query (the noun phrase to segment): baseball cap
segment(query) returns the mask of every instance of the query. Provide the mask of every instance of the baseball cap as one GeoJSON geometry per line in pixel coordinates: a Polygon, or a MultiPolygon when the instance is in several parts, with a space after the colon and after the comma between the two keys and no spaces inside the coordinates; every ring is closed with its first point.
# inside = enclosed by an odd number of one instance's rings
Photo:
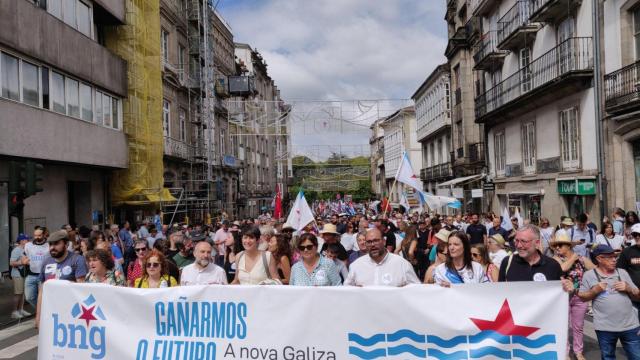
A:
{"type": "Polygon", "coordinates": [[[17,237],[16,242],[19,242],[23,240],[30,240],[30,237],[27,235],[23,233],[19,233],[17,237]]]}
{"type": "Polygon", "coordinates": [[[66,230],[59,230],[52,233],[47,240],[50,243],[54,243],[59,241],[60,240],[68,240],[68,234],[66,230]]]}
{"type": "Polygon", "coordinates": [[[630,232],[631,234],[636,233],[640,233],[640,223],[637,223],[631,226],[630,232]]]}
{"type": "Polygon", "coordinates": [[[597,246],[591,251],[591,260],[597,265],[598,262],[596,258],[597,256],[605,254],[611,254],[615,253],[615,250],[610,246],[605,244],[601,244],[597,246]]]}

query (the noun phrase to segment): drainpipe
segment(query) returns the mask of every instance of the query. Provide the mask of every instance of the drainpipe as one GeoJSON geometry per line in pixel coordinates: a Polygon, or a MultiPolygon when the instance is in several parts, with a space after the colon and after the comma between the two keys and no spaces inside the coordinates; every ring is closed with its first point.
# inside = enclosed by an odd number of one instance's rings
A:
{"type": "Polygon", "coordinates": [[[600,0],[592,0],[592,13],[593,19],[592,23],[593,31],[593,47],[594,69],[594,83],[596,124],[595,125],[597,141],[598,173],[598,186],[600,214],[601,219],[607,213],[608,205],[607,201],[605,165],[604,154],[604,145],[602,103],[602,92],[603,88],[602,84],[601,67],[601,34],[600,11],[600,0]]]}

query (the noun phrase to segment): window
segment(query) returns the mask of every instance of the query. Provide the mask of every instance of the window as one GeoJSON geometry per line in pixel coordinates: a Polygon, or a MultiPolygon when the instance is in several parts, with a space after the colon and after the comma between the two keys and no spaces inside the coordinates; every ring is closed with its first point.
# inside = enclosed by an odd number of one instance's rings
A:
{"type": "Polygon", "coordinates": [[[118,99],[112,97],[111,99],[112,107],[112,128],[117,129],[121,128],[120,127],[119,116],[120,111],[119,110],[119,103],[118,99]]]}
{"type": "Polygon", "coordinates": [[[51,110],[62,114],[66,114],[65,93],[65,87],[64,76],[60,74],[55,72],[51,72],[50,100],[51,102],[51,110]]]}
{"type": "Polygon", "coordinates": [[[578,126],[578,109],[575,107],[563,110],[559,114],[560,118],[560,131],[561,153],[561,157],[563,169],[566,170],[578,169],[580,165],[580,144],[578,126]]]}
{"type": "Polygon", "coordinates": [[[162,31],[161,29],[161,42],[162,58],[164,62],[168,62],[168,49],[169,37],[169,33],[163,29],[162,31]]]}
{"type": "Polygon", "coordinates": [[[536,169],[536,147],[535,126],[535,122],[531,121],[523,124],[522,129],[522,143],[523,165],[523,169],[525,174],[531,174],[535,173],[536,169]]]}
{"type": "Polygon", "coordinates": [[[73,80],[69,78],[66,78],[66,93],[67,111],[67,115],[78,118],[80,117],[79,94],[79,85],[78,81],[73,80]]]}
{"type": "Polygon", "coordinates": [[[19,71],[19,63],[17,58],[4,53],[1,53],[2,59],[0,66],[1,71],[2,69],[2,77],[0,81],[2,85],[2,97],[18,101],[20,101],[19,71]]]}
{"type": "Polygon", "coordinates": [[[95,103],[96,119],[96,123],[100,125],[102,125],[103,117],[103,113],[102,100],[103,96],[101,92],[96,91],[95,94],[95,103]]]}
{"type": "Polygon", "coordinates": [[[91,37],[91,12],[89,6],[82,2],[77,2],[77,29],[86,36],[91,37]]]}
{"type": "Polygon", "coordinates": [[[91,87],[87,85],[80,83],[80,96],[81,118],[86,121],[93,122],[93,110],[92,91],[91,87]]]}
{"type": "MultiPolygon", "coordinates": [[[[464,140],[463,129],[462,121],[458,121],[456,124],[457,138],[457,147],[459,148],[463,148],[464,144],[464,140]]],[[[458,153],[458,156],[456,157],[461,157],[458,153]]]]}
{"type": "Polygon", "coordinates": [[[226,146],[225,139],[226,132],[222,129],[220,131],[220,153],[221,155],[225,155],[226,153],[226,149],[225,144],[226,146]]]}
{"type": "Polygon", "coordinates": [[[500,131],[495,134],[494,141],[495,163],[495,167],[496,175],[501,176],[505,176],[506,158],[505,133],[504,131],[500,131]]]}
{"type": "Polygon", "coordinates": [[[186,141],[186,113],[184,109],[180,109],[179,114],[179,137],[181,141],[186,141]]]}
{"type": "Polygon", "coordinates": [[[77,28],[76,17],[76,6],[77,0],[62,0],[63,2],[62,20],[73,28],[77,28]]]}
{"type": "Polygon", "coordinates": [[[184,59],[185,53],[186,51],[184,46],[180,45],[179,44],[178,53],[178,66],[180,70],[184,70],[185,64],[184,59]]]}
{"type": "Polygon", "coordinates": [[[441,137],[438,141],[437,147],[438,149],[438,164],[442,164],[443,162],[443,141],[441,137]]]}
{"type": "Polygon", "coordinates": [[[573,42],[567,39],[574,37],[575,31],[575,23],[573,17],[568,17],[558,25],[557,36],[557,42],[559,46],[558,52],[560,72],[561,74],[574,69],[576,56],[572,53],[577,50],[573,48],[573,42]]]}
{"type": "Polygon", "coordinates": [[[435,144],[432,142],[430,145],[430,165],[432,166],[436,165],[435,160],[435,144]]]}
{"type": "Polygon", "coordinates": [[[165,137],[169,137],[170,135],[170,104],[167,100],[163,100],[163,133],[165,137]]]}
{"type": "Polygon", "coordinates": [[[64,0],[49,0],[46,2],[47,6],[47,11],[52,15],[60,19],[62,19],[62,3],[60,3],[64,0]]]}
{"type": "Polygon", "coordinates": [[[637,7],[633,12],[633,31],[635,48],[636,60],[640,59],[640,7],[637,7]]]}
{"type": "Polygon", "coordinates": [[[103,125],[107,127],[112,127],[111,114],[112,107],[111,106],[111,97],[107,95],[103,94],[102,98],[103,116],[103,125]]]}
{"type": "Polygon", "coordinates": [[[80,0],[47,0],[46,2],[47,10],[50,14],[65,22],[68,25],[79,31],[92,39],[93,17],[90,5],[80,0]]]}
{"type": "Polygon", "coordinates": [[[531,70],[529,65],[531,60],[530,53],[530,48],[522,48],[519,53],[520,70],[521,92],[523,94],[531,90],[531,70]]]}
{"type": "Polygon", "coordinates": [[[40,89],[39,84],[39,70],[38,66],[22,61],[22,101],[26,104],[34,106],[39,106],[40,103],[39,98],[40,89]]]}

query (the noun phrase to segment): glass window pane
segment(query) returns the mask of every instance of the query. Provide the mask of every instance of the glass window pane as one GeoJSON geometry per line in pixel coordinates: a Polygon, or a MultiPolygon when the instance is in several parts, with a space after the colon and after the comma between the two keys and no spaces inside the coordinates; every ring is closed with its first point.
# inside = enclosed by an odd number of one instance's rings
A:
{"type": "Polygon", "coordinates": [[[112,126],[111,119],[111,103],[110,99],[112,99],[108,96],[103,94],[103,109],[104,123],[103,121],[104,126],[110,127],[112,126]]]}
{"type": "Polygon", "coordinates": [[[82,119],[91,122],[93,121],[93,111],[92,90],[90,86],[84,84],[80,84],[80,91],[81,111],[81,115],[82,119]]]}
{"type": "Polygon", "coordinates": [[[634,27],[634,33],[636,33],[640,32],[640,8],[636,8],[633,13],[634,27]]]}
{"type": "Polygon", "coordinates": [[[118,105],[119,101],[115,98],[111,98],[112,106],[112,126],[115,130],[119,128],[119,112],[118,105]]]}
{"type": "Polygon", "coordinates": [[[74,28],[76,28],[76,4],[77,0],[63,0],[63,21],[74,28]]]}
{"type": "Polygon", "coordinates": [[[62,15],[61,0],[48,0],[47,3],[47,11],[54,16],[60,19],[62,18],[62,15]]]}
{"type": "Polygon", "coordinates": [[[81,2],[78,2],[77,12],[77,16],[78,30],[84,34],[89,37],[91,36],[91,28],[90,7],[85,4],[81,2]]]}
{"type": "Polygon", "coordinates": [[[2,97],[3,97],[18,101],[20,100],[18,60],[17,58],[4,53],[2,53],[2,62],[1,66],[2,72],[2,97]]]}
{"type": "Polygon", "coordinates": [[[95,108],[96,114],[95,123],[101,125],[103,124],[103,120],[102,99],[102,93],[97,91],[94,93],[96,94],[95,99],[95,108]]]}
{"type": "Polygon", "coordinates": [[[67,110],[67,114],[70,116],[80,118],[79,103],[79,85],[78,81],[67,78],[66,81],[66,90],[67,110]]]}
{"type": "Polygon", "coordinates": [[[39,106],[39,88],[38,67],[32,64],[22,61],[22,76],[23,98],[23,102],[27,104],[35,106],[39,106]]]}
{"type": "Polygon", "coordinates": [[[64,76],[55,72],[51,72],[51,79],[50,90],[51,108],[52,110],[66,115],[65,102],[65,89],[64,76]]]}

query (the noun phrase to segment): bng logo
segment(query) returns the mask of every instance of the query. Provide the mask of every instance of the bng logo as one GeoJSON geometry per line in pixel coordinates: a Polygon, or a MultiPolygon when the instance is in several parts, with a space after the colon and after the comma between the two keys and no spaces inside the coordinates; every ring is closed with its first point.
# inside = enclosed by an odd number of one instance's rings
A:
{"type": "Polygon", "coordinates": [[[53,346],[63,349],[91,350],[91,359],[103,359],[106,353],[105,334],[105,326],[99,326],[100,320],[107,321],[101,309],[97,304],[93,295],[89,295],[83,302],[74,304],[71,310],[72,322],[65,323],[60,320],[59,314],[55,313],[52,314],[53,322],[53,346]]]}

